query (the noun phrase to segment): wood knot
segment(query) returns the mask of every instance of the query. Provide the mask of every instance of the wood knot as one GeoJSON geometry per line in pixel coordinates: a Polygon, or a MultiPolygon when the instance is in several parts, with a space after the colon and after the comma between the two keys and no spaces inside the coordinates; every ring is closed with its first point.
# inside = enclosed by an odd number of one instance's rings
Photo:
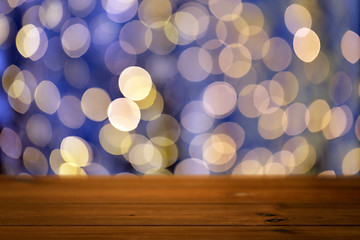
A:
{"type": "Polygon", "coordinates": [[[272,229],[269,231],[280,232],[290,234],[294,234],[296,233],[291,230],[287,229],[272,229]]]}
{"type": "Polygon", "coordinates": [[[285,220],[283,219],[268,219],[266,220],[265,221],[265,222],[274,223],[280,222],[285,220]]]}

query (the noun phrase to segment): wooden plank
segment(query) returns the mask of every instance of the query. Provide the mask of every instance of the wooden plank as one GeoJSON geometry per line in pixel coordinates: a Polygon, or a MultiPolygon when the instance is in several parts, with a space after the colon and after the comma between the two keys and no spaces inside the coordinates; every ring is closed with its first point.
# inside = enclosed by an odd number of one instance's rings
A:
{"type": "Polygon", "coordinates": [[[0,205],[15,202],[23,204],[28,203],[106,203],[317,203],[330,204],[334,203],[349,204],[360,204],[360,178],[339,178],[335,179],[329,178],[300,177],[276,178],[255,178],[213,176],[215,177],[118,177],[106,178],[96,177],[87,179],[61,178],[0,178],[0,205]]]}
{"type": "Polygon", "coordinates": [[[164,226],[153,227],[145,226],[71,226],[46,226],[32,227],[20,226],[16,227],[10,226],[0,227],[0,239],[13,240],[39,239],[54,240],[62,239],[73,240],[80,240],[87,239],[91,240],[128,239],[177,239],[181,240],[186,239],[230,239],[265,239],[269,240],[288,239],[300,240],[309,239],[357,239],[360,235],[360,228],[347,226],[315,226],[311,227],[287,226],[286,227],[272,226],[267,227],[263,226],[235,226],[164,226]]]}
{"type": "Polygon", "coordinates": [[[0,239],[151,239],[182,239],[186,238],[197,239],[284,239],[358,239],[360,235],[360,178],[335,178],[337,179],[306,177],[272,178],[253,178],[213,176],[209,177],[163,177],[123,177],[59,178],[55,177],[35,178],[16,178],[0,177],[0,239]]]}
{"type": "Polygon", "coordinates": [[[111,225],[113,226],[130,225],[134,226],[139,225],[156,226],[165,225],[211,225],[246,226],[262,225],[266,226],[275,225],[301,226],[316,225],[360,225],[360,205],[318,204],[23,204],[12,203],[5,205],[0,205],[0,225],[31,225],[35,226],[44,225],[52,226],[91,225],[111,225]]]}

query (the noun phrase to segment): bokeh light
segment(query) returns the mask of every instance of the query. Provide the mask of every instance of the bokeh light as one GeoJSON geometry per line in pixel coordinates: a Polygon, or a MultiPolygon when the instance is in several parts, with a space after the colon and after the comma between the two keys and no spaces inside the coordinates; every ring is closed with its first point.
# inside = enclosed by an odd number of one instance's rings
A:
{"type": "Polygon", "coordinates": [[[135,129],[138,125],[140,121],[140,110],[137,104],[134,102],[126,98],[118,98],[111,102],[108,109],[108,117],[110,122],[113,126],[119,130],[124,131],[130,131],[135,129]]]}
{"type": "Polygon", "coordinates": [[[268,175],[317,174],[321,176],[358,175],[360,168],[360,107],[359,59],[360,50],[358,1],[343,0],[340,6],[328,0],[310,1],[188,0],[184,1],[168,0],[8,0],[0,4],[0,65],[1,77],[0,106],[0,172],[13,175],[61,175],[83,176],[97,174],[127,174],[268,175]]]}
{"type": "Polygon", "coordinates": [[[295,33],[293,43],[294,50],[296,54],[302,61],[307,62],[311,62],[318,56],[320,49],[320,40],[316,33],[312,30],[304,27],[300,29],[295,33]]]}
{"type": "Polygon", "coordinates": [[[119,88],[123,95],[131,100],[136,101],[142,100],[146,97],[147,97],[152,87],[152,82],[151,77],[147,71],[142,68],[133,66],[125,69],[124,69],[120,75],[119,80],[119,88]]]}
{"type": "Polygon", "coordinates": [[[90,33],[85,23],[81,20],[76,19],[72,19],[70,20],[64,24],[65,30],[62,31],[61,38],[62,45],[65,52],[68,56],[73,58],[77,58],[85,54],[88,49],[90,45],[90,37],[91,39],[90,33]]]}
{"type": "Polygon", "coordinates": [[[288,30],[293,34],[294,34],[300,29],[304,27],[309,28],[311,27],[312,23],[312,18],[310,13],[307,8],[299,4],[292,4],[287,7],[285,12],[284,17],[285,24],[288,30]]]}
{"type": "Polygon", "coordinates": [[[107,117],[107,108],[109,107],[111,100],[108,94],[105,90],[98,88],[91,88],[87,90],[86,90],[81,99],[81,108],[86,117],[94,121],[100,121],[98,122],[105,120],[107,117]]]}
{"type": "Polygon", "coordinates": [[[344,34],[341,41],[341,49],[342,53],[346,60],[353,64],[357,62],[359,60],[360,56],[360,39],[359,35],[354,32],[350,30],[349,30],[344,33],[344,34]]]}

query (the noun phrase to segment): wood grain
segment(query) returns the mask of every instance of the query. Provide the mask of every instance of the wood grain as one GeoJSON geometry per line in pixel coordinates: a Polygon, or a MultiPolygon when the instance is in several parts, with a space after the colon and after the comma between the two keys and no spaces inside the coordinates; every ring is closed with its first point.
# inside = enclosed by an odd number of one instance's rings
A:
{"type": "Polygon", "coordinates": [[[270,239],[281,238],[292,239],[319,238],[336,239],[341,236],[350,239],[360,236],[360,178],[318,178],[312,177],[262,178],[226,177],[222,176],[202,177],[129,177],[118,177],[64,178],[51,177],[37,178],[18,178],[0,177],[0,239],[170,239],[237,239],[241,237],[246,239],[265,238],[270,239]]]}
{"type": "Polygon", "coordinates": [[[214,226],[218,225],[247,226],[262,225],[266,226],[273,225],[286,225],[290,226],[295,225],[344,225],[355,226],[359,225],[360,219],[360,205],[353,204],[342,206],[335,204],[317,205],[319,204],[105,204],[20,204],[9,204],[7,205],[0,205],[0,225],[46,225],[51,226],[56,225],[61,226],[82,225],[80,226],[93,225],[105,225],[118,226],[125,225],[134,226],[138,225],[155,226],[168,225],[172,226],[181,225],[203,225],[214,226]]]}
{"type": "Polygon", "coordinates": [[[16,227],[12,226],[0,227],[0,236],[7,240],[20,239],[26,240],[29,239],[37,239],[58,240],[62,239],[73,240],[79,240],[88,239],[92,240],[113,239],[127,240],[138,239],[156,240],[160,239],[174,239],[178,240],[191,239],[198,239],[202,240],[215,239],[222,239],[226,240],[231,239],[264,239],[268,240],[291,239],[295,240],[320,239],[357,239],[360,235],[360,227],[339,226],[335,227],[321,226],[304,227],[298,226],[285,227],[279,226],[266,227],[262,226],[242,226],[238,227],[228,226],[158,226],[154,227],[144,226],[72,226],[42,226],[30,227],[18,226],[16,227]]]}
{"type": "Polygon", "coordinates": [[[112,178],[96,177],[79,179],[50,177],[44,178],[0,178],[0,185],[0,204],[12,202],[23,203],[360,203],[360,194],[356,192],[360,187],[360,178],[340,178],[336,179],[328,178],[300,177],[278,178],[252,178],[216,176],[211,177],[124,177],[112,178]]]}

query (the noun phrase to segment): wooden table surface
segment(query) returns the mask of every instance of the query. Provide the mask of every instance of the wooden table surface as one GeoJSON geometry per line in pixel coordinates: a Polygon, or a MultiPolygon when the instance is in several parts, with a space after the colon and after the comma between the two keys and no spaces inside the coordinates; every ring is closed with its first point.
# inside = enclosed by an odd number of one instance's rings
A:
{"type": "Polygon", "coordinates": [[[326,178],[304,177],[272,178],[255,178],[214,176],[210,177],[177,177],[154,176],[144,177],[122,176],[116,177],[65,178],[50,177],[38,178],[20,178],[0,177],[0,239],[101,239],[321,239],[360,239],[360,178],[326,178]]]}

